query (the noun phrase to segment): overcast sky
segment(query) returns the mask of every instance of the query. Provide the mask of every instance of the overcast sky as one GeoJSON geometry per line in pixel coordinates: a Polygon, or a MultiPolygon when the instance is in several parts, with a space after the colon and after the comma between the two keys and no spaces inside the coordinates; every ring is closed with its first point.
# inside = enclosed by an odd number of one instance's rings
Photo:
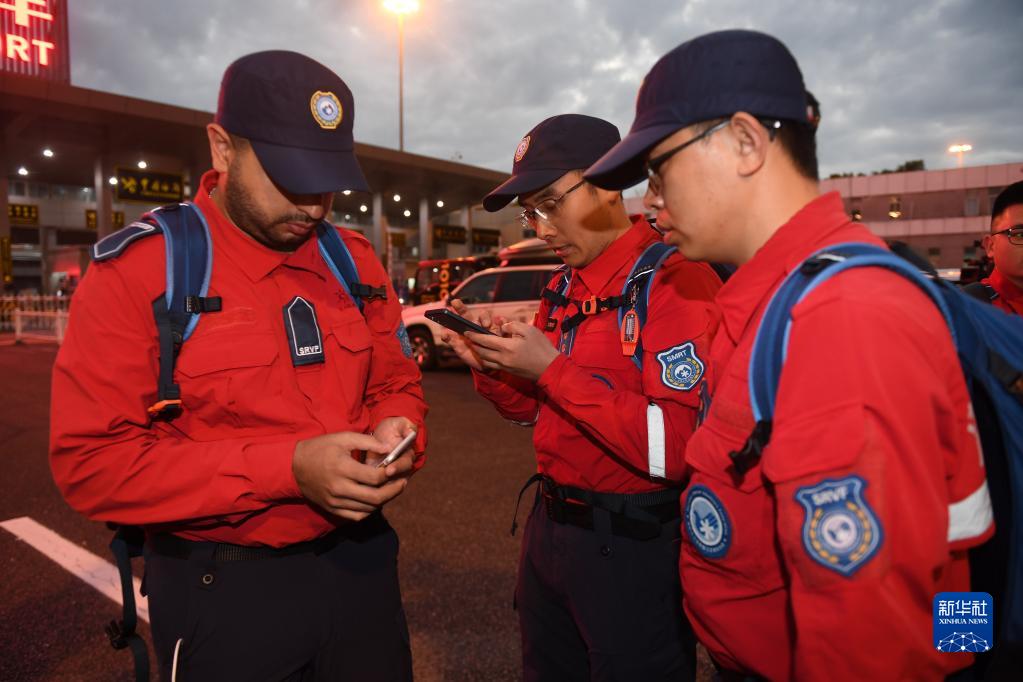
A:
{"type": "MultiPolygon", "coordinates": [[[[421,0],[422,9],[405,22],[405,138],[407,151],[508,171],[518,139],[534,125],[554,113],[578,112],[609,119],[625,134],[632,122],[635,97],[641,79],[659,56],[683,41],[712,30],[747,27],[775,34],[790,47],[801,66],[807,85],[823,104],[819,146],[822,175],[844,171],[869,172],[921,157],[929,168],[953,167],[955,160],[945,151],[951,142],[972,142],[968,165],[1023,161],[1023,2],[1019,0],[598,0],[421,0]]],[[[374,0],[69,0],[73,84],[197,109],[214,110],[221,73],[238,56],[265,48],[302,51],[337,71],[355,93],[357,141],[396,148],[398,144],[397,22],[374,0]]]]}

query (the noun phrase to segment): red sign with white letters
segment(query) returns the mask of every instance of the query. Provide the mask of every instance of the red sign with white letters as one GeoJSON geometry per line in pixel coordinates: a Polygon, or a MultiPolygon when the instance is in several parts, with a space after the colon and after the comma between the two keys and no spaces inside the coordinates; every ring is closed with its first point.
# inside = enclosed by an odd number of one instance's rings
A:
{"type": "Polygon", "coordinates": [[[37,77],[65,83],[70,81],[67,15],[67,0],[0,0],[0,72],[4,72],[37,77]]]}

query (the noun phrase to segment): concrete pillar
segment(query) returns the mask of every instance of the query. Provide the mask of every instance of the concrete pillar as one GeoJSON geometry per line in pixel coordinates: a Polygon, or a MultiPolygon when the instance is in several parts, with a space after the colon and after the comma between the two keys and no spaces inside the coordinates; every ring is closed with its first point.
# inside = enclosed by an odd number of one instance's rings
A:
{"type": "Polygon", "coordinates": [[[97,241],[113,232],[113,187],[109,184],[108,179],[114,173],[104,154],[99,154],[94,161],[94,188],[96,199],[97,227],[97,241]]]}
{"type": "Polygon", "coordinates": [[[386,257],[386,242],[384,241],[387,237],[386,224],[386,220],[383,210],[383,195],[378,192],[373,195],[372,209],[373,221],[370,239],[379,258],[383,262],[386,257]]]}
{"type": "Polygon", "coordinates": [[[461,253],[459,255],[472,255],[472,207],[467,205],[461,209],[461,221],[466,230],[466,241],[461,253]]]}
{"type": "Polygon", "coordinates": [[[49,295],[52,293],[51,288],[51,280],[53,248],[55,245],[56,231],[47,226],[39,225],[40,260],[41,280],[40,293],[44,295],[49,295]]]}
{"type": "Polygon", "coordinates": [[[426,198],[421,198],[419,204],[419,244],[420,252],[419,256],[420,260],[428,259],[432,258],[433,248],[433,233],[429,218],[429,200],[426,198]]]}
{"type": "MultiPolygon", "coordinates": [[[[5,244],[9,248],[11,237],[11,227],[8,213],[9,207],[9,179],[7,174],[9,169],[9,159],[6,154],[6,145],[0,145],[0,244],[5,244]]],[[[2,276],[7,273],[0,271],[0,292],[3,293],[8,288],[2,276]]],[[[4,264],[0,263],[1,271],[4,264]]]]}
{"type": "MultiPolygon", "coordinates": [[[[0,259],[5,251],[11,247],[11,232],[8,212],[9,208],[9,182],[7,174],[8,164],[2,150],[0,150],[0,246],[0,259]]],[[[3,276],[9,274],[14,275],[6,272],[4,263],[0,262],[0,293],[5,292],[8,287],[3,276]]]]}

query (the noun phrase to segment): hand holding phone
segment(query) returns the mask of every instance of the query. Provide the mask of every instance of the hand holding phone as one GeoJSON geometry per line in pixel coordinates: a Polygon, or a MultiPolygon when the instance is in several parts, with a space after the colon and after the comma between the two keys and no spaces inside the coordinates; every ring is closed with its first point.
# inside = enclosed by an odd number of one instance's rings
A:
{"type": "Polygon", "coordinates": [[[415,441],[417,434],[416,430],[410,431],[380,463],[376,465],[378,469],[385,467],[397,460],[404,451],[415,441]]]}
{"type": "Polygon", "coordinates": [[[425,312],[425,316],[430,320],[438,324],[459,334],[463,334],[469,331],[481,334],[490,335],[495,335],[491,331],[446,308],[429,309],[425,312]]]}

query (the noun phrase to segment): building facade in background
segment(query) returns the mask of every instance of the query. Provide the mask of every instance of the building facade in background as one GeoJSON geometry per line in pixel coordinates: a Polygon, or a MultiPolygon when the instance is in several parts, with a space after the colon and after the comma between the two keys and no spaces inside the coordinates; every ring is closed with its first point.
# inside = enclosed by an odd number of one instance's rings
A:
{"type": "MultiPolygon", "coordinates": [[[[50,294],[70,292],[88,264],[88,246],[99,239],[157,206],[187,199],[210,163],[205,126],[214,119],[211,113],[76,87],[70,83],[70,56],[68,50],[67,0],[0,0],[0,294],[18,292],[50,294]]],[[[333,222],[361,232],[371,240],[399,290],[414,273],[420,259],[459,257],[492,251],[520,240],[521,231],[514,208],[493,216],[476,208],[483,195],[506,178],[506,173],[357,142],[356,152],[373,192],[337,192],[333,207],[333,222]]]]}
{"type": "Polygon", "coordinates": [[[903,241],[930,260],[936,268],[960,268],[979,258],[983,252],[977,242],[990,231],[991,207],[998,194],[1008,185],[1023,179],[1023,163],[1002,164],[939,170],[929,170],[834,178],[821,181],[821,191],[836,191],[840,193],[847,211],[854,221],[863,222],[877,235],[885,239],[903,241]]]}

